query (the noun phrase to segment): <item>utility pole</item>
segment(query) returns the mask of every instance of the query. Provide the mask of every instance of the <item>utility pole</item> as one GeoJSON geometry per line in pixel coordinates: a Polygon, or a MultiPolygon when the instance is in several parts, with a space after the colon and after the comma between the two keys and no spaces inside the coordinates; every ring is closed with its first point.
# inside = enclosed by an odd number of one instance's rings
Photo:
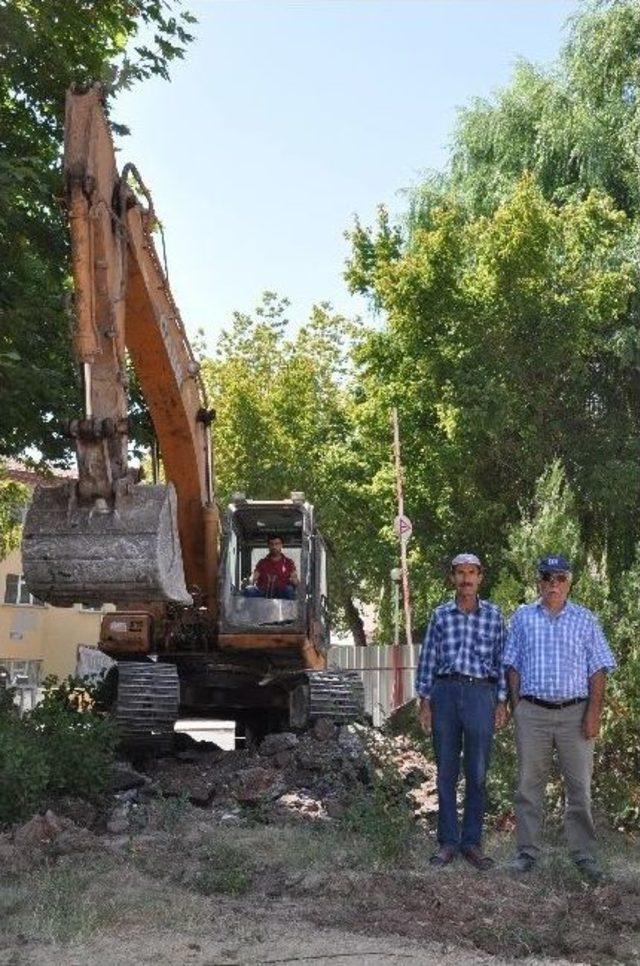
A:
{"type": "Polygon", "coordinates": [[[410,597],[407,561],[407,543],[412,531],[411,523],[404,513],[404,505],[402,471],[399,430],[397,409],[393,408],[391,418],[393,433],[393,447],[395,467],[397,503],[398,513],[395,523],[396,533],[400,542],[401,570],[401,576],[405,621],[406,644],[411,645],[412,639],[410,597]]]}

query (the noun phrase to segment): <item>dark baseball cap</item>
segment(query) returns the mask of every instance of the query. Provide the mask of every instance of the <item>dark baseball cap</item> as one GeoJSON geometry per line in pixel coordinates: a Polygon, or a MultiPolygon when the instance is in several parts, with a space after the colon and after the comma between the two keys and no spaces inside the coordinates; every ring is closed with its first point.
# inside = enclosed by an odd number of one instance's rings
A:
{"type": "Polygon", "coordinates": [[[569,561],[563,555],[550,555],[543,558],[539,561],[538,568],[538,573],[572,573],[572,567],[569,561]]]}

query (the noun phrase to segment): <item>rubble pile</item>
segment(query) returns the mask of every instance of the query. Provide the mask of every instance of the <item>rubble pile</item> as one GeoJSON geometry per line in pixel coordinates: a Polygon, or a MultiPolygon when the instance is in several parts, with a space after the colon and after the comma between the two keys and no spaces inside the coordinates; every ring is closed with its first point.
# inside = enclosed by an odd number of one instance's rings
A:
{"type": "Polygon", "coordinates": [[[144,771],[162,795],[187,795],[193,804],[210,807],[226,816],[236,814],[233,807],[261,809],[262,814],[275,820],[291,817],[324,818],[338,817],[358,790],[369,785],[372,779],[372,764],[359,731],[355,726],[337,726],[327,720],[318,720],[310,731],[301,735],[288,732],[268,734],[255,750],[220,751],[208,745],[195,745],[173,757],[147,762],[144,771]]]}
{"type": "Polygon", "coordinates": [[[257,747],[224,752],[212,743],[196,742],[183,735],[173,755],[136,762],[117,761],[112,768],[110,787],[102,804],[65,797],[52,802],[50,809],[0,837],[0,862],[6,868],[24,869],[52,857],[96,848],[110,850],[120,842],[124,848],[131,835],[153,835],[167,831],[193,806],[207,825],[241,825],[259,818],[261,822],[329,821],[340,818],[355,800],[368,792],[377,775],[384,781],[392,769],[418,822],[437,810],[434,768],[406,736],[388,737],[371,728],[356,724],[339,726],[324,718],[303,734],[288,732],[268,734],[257,747]]]}
{"type": "MultiPolygon", "coordinates": [[[[390,767],[399,775],[412,810],[419,821],[437,810],[434,767],[406,736],[387,737],[374,729],[355,724],[339,726],[322,718],[306,733],[285,732],[268,734],[256,748],[223,751],[208,743],[189,742],[173,756],[146,761],[140,781],[133,782],[134,773],[130,776],[131,788],[118,792],[119,804],[110,818],[111,831],[116,832],[143,807],[148,808],[149,795],[186,798],[192,804],[210,811],[213,819],[223,824],[239,824],[245,817],[258,814],[264,821],[311,820],[328,820],[341,817],[352,801],[370,787],[376,773],[381,774],[390,767]]],[[[125,766],[120,766],[119,776],[125,773],[125,766]]]]}
{"type": "Polygon", "coordinates": [[[0,835],[0,866],[4,872],[21,872],[46,863],[52,858],[85,852],[93,852],[103,847],[99,838],[88,828],[77,824],[65,816],[59,815],[50,809],[41,815],[36,815],[22,825],[0,835]]]}

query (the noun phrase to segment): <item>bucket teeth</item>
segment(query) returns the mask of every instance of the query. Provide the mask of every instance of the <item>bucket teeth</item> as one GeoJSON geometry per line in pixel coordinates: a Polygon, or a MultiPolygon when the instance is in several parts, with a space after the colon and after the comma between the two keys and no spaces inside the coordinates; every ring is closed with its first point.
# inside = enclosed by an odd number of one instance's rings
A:
{"type": "Polygon", "coordinates": [[[177,523],[176,497],[173,486],[136,486],[116,498],[115,505],[105,513],[76,501],[75,483],[66,483],[60,486],[37,488],[25,520],[22,549],[25,578],[30,592],[41,599],[57,606],[69,606],[75,603],[94,605],[109,603],[125,604],[158,600],[189,604],[192,600],[186,589],[177,523]]]}

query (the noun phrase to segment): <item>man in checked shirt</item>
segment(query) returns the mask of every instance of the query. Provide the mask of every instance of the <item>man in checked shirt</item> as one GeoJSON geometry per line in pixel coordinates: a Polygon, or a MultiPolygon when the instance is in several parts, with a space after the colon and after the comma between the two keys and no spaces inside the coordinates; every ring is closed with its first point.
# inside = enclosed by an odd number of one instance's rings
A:
{"type": "Polygon", "coordinates": [[[549,777],[554,746],[565,785],[565,834],[572,857],[583,874],[595,882],[603,877],[596,855],[594,828],[591,811],[591,782],[595,739],[599,733],[607,672],[615,669],[616,663],[597,619],[591,611],[568,600],[572,579],[572,566],[562,555],[551,555],[541,560],[538,567],[539,601],[519,608],[513,616],[504,655],[515,724],[519,769],[519,781],[515,801],[516,827],[518,854],[511,866],[517,871],[526,872],[533,868],[540,854],[540,829],[544,793],[549,777]]]}
{"type": "Polygon", "coordinates": [[[439,605],[433,612],[423,644],[417,670],[416,687],[419,697],[419,716],[424,733],[432,733],[437,766],[438,813],[438,850],[429,861],[436,867],[448,865],[460,851],[470,864],[483,871],[492,867],[493,861],[482,852],[482,834],[485,804],[485,784],[494,730],[503,727],[507,722],[506,685],[502,656],[505,636],[505,625],[500,609],[495,605],[479,598],[478,591],[483,577],[481,562],[475,554],[459,554],[452,561],[451,574],[456,599],[439,605]],[[461,751],[463,756],[465,780],[465,797],[462,829],[458,825],[457,794],[461,751]]]}

